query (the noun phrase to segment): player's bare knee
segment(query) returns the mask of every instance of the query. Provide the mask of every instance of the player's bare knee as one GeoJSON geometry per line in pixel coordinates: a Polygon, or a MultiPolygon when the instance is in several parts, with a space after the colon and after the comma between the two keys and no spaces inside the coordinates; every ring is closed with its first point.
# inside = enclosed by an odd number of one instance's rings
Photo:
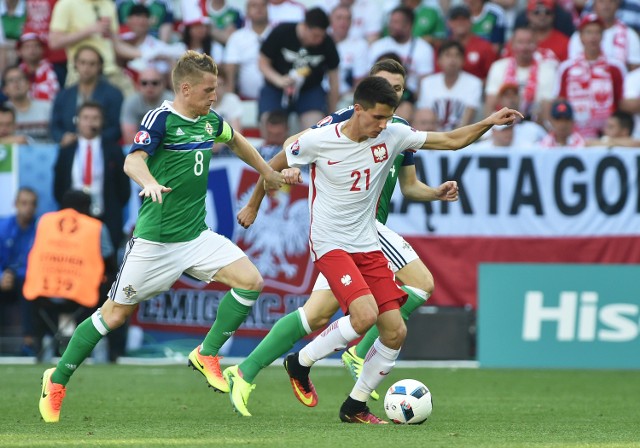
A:
{"type": "Polygon", "coordinates": [[[383,344],[388,347],[396,350],[401,348],[405,340],[407,331],[403,321],[401,324],[397,325],[392,328],[387,328],[380,332],[380,339],[383,344]]]}
{"type": "Polygon", "coordinates": [[[356,314],[350,314],[350,321],[353,328],[357,333],[361,335],[367,332],[376,323],[377,319],[377,314],[376,310],[367,309],[361,310],[356,314]]]}
{"type": "Polygon", "coordinates": [[[238,283],[237,288],[254,291],[262,291],[264,285],[264,281],[262,277],[258,272],[254,275],[248,276],[245,278],[239,280],[238,283]]]}

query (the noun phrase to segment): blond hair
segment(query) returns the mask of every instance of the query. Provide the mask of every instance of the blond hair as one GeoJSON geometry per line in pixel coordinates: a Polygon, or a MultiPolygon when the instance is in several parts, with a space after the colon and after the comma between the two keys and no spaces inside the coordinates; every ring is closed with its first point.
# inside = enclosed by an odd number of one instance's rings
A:
{"type": "Polygon", "coordinates": [[[198,74],[203,72],[207,73],[211,73],[217,76],[218,72],[217,66],[211,57],[206,54],[202,54],[192,50],[187,50],[176,63],[172,71],[172,85],[175,92],[178,92],[181,84],[186,81],[193,83],[196,83],[196,78],[198,74]]]}

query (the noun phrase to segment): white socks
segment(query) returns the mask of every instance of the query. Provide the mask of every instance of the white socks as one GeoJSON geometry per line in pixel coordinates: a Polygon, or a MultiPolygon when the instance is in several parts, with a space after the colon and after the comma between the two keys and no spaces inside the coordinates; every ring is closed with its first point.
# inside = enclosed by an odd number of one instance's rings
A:
{"type": "Polygon", "coordinates": [[[330,324],[325,330],[302,349],[299,353],[299,361],[302,366],[310,367],[317,361],[326,357],[336,351],[340,351],[347,347],[348,343],[358,338],[359,334],[352,327],[349,316],[345,316],[330,324]]]}
{"type": "Polygon", "coordinates": [[[388,373],[392,370],[401,350],[392,349],[382,344],[378,337],[368,352],[365,358],[361,375],[350,393],[350,397],[358,401],[367,402],[371,393],[383,380],[388,373]]]}

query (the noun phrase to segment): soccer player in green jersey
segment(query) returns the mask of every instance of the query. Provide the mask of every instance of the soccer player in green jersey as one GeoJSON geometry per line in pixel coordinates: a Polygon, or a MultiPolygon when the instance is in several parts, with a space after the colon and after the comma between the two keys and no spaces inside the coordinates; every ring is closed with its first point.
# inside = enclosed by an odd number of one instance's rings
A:
{"type": "Polygon", "coordinates": [[[240,249],[228,239],[209,230],[205,223],[205,201],[210,160],[214,142],[224,142],[245,162],[264,176],[266,189],[272,191],[282,186],[283,176],[269,166],[243,136],[233,130],[211,107],[216,100],[217,67],[210,56],[188,51],[177,62],[171,74],[175,98],[173,102],[165,101],[159,108],[149,111],[144,117],[124,166],[126,174],[141,186],[142,203],[133,237],[129,243],[121,268],[103,306],[78,326],[57,366],[44,372],[39,409],[45,422],[57,422],[68,381],[76,369],[90,354],[102,337],[122,324],[135,311],[137,304],[169,289],[184,272],[206,282],[218,281],[232,288],[221,300],[214,323],[201,345],[189,354],[189,365],[204,375],[209,385],[222,392],[228,392],[228,386],[220,372],[218,350],[242,323],[262,290],[263,280],[257,269],[240,249]]]}
{"type": "MultiPolygon", "coordinates": [[[[433,276],[408,243],[400,236],[385,226],[392,194],[399,179],[403,195],[413,201],[431,201],[436,200],[457,201],[457,185],[454,181],[445,182],[437,188],[430,187],[417,179],[412,151],[404,151],[394,161],[394,165],[386,181],[380,197],[376,218],[383,251],[391,262],[397,278],[404,284],[403,289],[410,297],[400,310],[405,319],[428,299],[434,288],[433,276]]],[[[250,416],[246,404],[254,380],[260,370],[291,349],[297,341],[313,331],[324,326],[338,309],[338,304],[322,274],[314,286],[312,294],[303,307],[279,320],[265,338],[239,366],[233,366],[225,370],[223,374],[230,384],[232,405],[241,415],[250,416]]],[[[343,360],[356,380],[359,375],[364,357],[378,336],[378,329],[374,326],[366,334],[360,343],[344,353],[343,360]]],[[[370,71],[371,75],[386,78],[400,97],[403,93],[406,73],[404,67],[396,61],[388,59],[374,64],[370,71]]],[[[239,223],[246,228],[254,222],[264,194],[261,188],[256,188],[249,202],[238,214],[239,223]]],[[[353,108],[346,108],[323,119],[319,125],[345,121],[353,114],[353,108]]],[[[300,397],[303,404],[315,406],[317,398],[311,384],[300,384],[298,390],[307,391],[306,397],[300,397]]],[[[402,117],[394,116],[392,121],[408,124],[402,117]]],[[[375,391],[372,396],[378,397],[375,391]]]]}

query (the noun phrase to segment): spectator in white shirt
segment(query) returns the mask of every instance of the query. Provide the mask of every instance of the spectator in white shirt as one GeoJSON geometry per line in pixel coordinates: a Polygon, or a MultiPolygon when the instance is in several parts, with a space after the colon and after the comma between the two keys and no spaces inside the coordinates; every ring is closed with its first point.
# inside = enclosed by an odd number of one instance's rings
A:
{"type": "MultiPolygon", "coordinates": [[[[616,18],[616,13],[620,4],[620,0],[594,0],[593,7],[593,12],[601,19],[604,24],[604,29],[601,44],[601,48],[603,53],[608,59],[617,61],[622,64],[626,64],[627,70],[633,70],[640,65],[640,39],[637,33],[632,29],[616,18]]],[[[584,53],[584,47],[581,41],[580,32],[576,31],[571,37],[569,44],[569,58],[574,59],[584,53]]]]}
{"type": "Polygon", "coordinates": [[[273,27],[281,23],[292,22],[298,23],[304,20],[306,9],[304,5],[295,1],[289,0],[269,0],[268,9],[268,14],[270,25],[273,27]]]}
{"type": "Polygon", "coordinates": [[[226,73],[226,80],[228,91],[238,93],[242,99],[256,100],[264,83],[264,78],[258,66],[258,62],[261,43],[271,30],[268,18],[267,0],[248,0],[246,6],[246,14],[247,22],[246,26],[232,33],[227,42],[224,54],[224,69],[226,73]]]}
{"type": "Polygon", "coordinates": [[[623,99],[620,104],[620,109],[629,113],[633,114],[635,123],[633,137],[640,139],[640,68],[638,68],[627,74],[624,81],[623,99]]]}
{"type": "Polygon", "coordinates": [[[482,81],[478,78],[461,70],[464,63],[464,47],[457,41],[448,41],[443,43],[438,52],[438,66],[443,71],[428,76],[421,81],[420,94],[416,105],[417,109],[430,109],[438,116],[438,131],[449,131],[471,123],[476,113],[481,107],[482,81]]]}
{"type": "MultiPolygon", "coordinates": [[[[351,104],[353,92],[358,81],[368,75],[369,67],[365,56],[368,51],[368,44],[365,39],[349,37],[349,31],[351,24],[351,13],[348,7],[343,5],[337,5],[330,14],[330,34],[336,45],[340,59],[339,72],[339,92],[342,101],[351,104]]],[[[328,89],[327,85],[324,89],[328,89]]]]}
{"type": "Polygon", "coordinates": [[[389,19],[388,26],[389,36],[379,39],[372,44],[369,51],[369,65],[373,65],[380,55],[387,53],[394,53],[398,55],[407,72],[406,88],[417,95],[421,79],[434,72],[434,54],[432,46],[423,39],[412,37],[412,27],[414,19],[414,12],[409,8],[403,6],[393,9],[389,19]]]}

